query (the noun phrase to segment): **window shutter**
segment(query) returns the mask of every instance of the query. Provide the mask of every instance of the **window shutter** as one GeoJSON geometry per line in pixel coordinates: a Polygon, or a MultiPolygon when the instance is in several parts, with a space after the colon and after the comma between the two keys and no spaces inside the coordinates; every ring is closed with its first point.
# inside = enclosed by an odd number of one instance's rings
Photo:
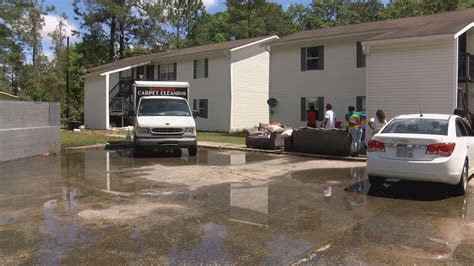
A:
{"type": "Polygon", "coordinates": [[[157,80],[160,81],[161,79],[161,74],[160,69],[161,71],[161,65],[158,65],[157,69],[158,73],[157,80]]]}
{"type": "Polygon", "coordinates": [[[357,96],[356,99],[356,110],[357,112],[361,112],[362,110],[362,96],[357,96]]]}
{"type": "Polygon", "coordinates": [[[360,42],[357,42],[356,45],[356,64],[357,68],[363,67],[362,66],[362,55],[361,57],[362,51],[362,47],[360,42]]]}
{"type": "Polygon", "coordinates": [[[197,77],[197,60],[194,60],[193,63],[193,78],[196,79],[197,77]]]}
{"type": "Polygon", "coordinates": [[[306,48],[301,48],[301,71],[306,71],[306,48]]]}
{"type": "Polygon", "coordinates": [[[198,110],[197,107],[197,99],[193,99],[193,108],[192,106],[193,110],[194,111],[198,110]]]}
{"type": "Polygon", "coordinates": [[[205,78],[208,78],[208,58],[206,58],[205,61],[205,78]]]}
{"type": "Polygon", "coordinates": [[[301,121],[306,121],[306,99],[307,98],[303,97],[301,99],[301,121]]]}
{"type": "Polygon", "coordinates": [[[324,97],[318,97],[318,119],[316,120],[321,121],[325,120],[324,119],[324,115],[325,111],[324,106],[324,97]]]}
{"type": "Polygon", "coordinates": [[[174,63],[173,66],[173,80],[177,80],[177,63],[174,63]]]}
{"type": "Polygon", "coordinates": [[[318,68],[319,70],[323,70],[324,68],[324,46],[319,46],[318,49],[318,58],[319,56],[318,64],[318,68]]]}

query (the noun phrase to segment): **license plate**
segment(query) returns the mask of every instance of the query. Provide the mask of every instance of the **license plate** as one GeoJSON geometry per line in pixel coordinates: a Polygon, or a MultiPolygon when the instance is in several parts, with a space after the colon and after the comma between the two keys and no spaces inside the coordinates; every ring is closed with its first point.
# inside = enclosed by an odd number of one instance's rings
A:
{"type": "Polygon", "coordinates": [[[399,147],[396,150],[396,155],[397,157],[406,158],[413,158],[414,156],[414,150],[413,148],[399,147]]]}

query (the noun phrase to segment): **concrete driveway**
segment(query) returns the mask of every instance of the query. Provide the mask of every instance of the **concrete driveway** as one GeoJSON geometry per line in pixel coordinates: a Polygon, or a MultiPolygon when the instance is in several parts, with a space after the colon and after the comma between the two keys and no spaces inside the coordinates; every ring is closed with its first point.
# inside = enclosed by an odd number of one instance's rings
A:
{"type": "Polygon", "coordinates": [[[406,182],[394,183],[379,191],[372,191],[364,173],[365,162],[332,161],[289,156],[200,149],[197,157],[163,154],[132,158],[130,151],[89,151],[64,153],[58,156],[38,157],[0,164],[0,264],[150,264],[342,264],[362,264],[451,263],[474,264],[474,204],[471,191],[462,197],[451,196],[446,185],[406,182]]]}

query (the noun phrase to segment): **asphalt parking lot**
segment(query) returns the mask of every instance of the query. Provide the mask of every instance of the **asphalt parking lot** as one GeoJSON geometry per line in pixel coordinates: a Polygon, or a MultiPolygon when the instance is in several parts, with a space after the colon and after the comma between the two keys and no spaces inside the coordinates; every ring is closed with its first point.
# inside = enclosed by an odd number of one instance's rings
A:
{"type": "Polygon", "coordinates": [[[0,264],[151,264],[380,264],[449,263],[474,264],[474,212],[473,187],[464,197],[453,196],[445,185],[408,182],[395,182],[378,191],[373,191],[367,181],[363,162],[333,161],[290,156],[201,149],[195,158],[177,154],[147,155],[135,159],[128,150],[71,152],[56,156],[30,158],[0,164],[0,264]]]}

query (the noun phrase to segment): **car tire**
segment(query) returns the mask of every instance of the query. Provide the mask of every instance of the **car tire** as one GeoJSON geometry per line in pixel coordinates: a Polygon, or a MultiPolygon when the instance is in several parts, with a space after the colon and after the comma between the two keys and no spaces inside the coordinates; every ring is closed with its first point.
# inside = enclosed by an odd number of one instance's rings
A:
{"type": "Polygon", "coordinates": [[[188,150],[189,156],[196,156],[197,154],[197,146],[191,146],[193,147],[189,147],[188,150]]]}
{"type": "Polygon", "coordinates": [[[469,181],[468,170],[468,161],[466,160],[463,166],[462,173],[460,178],[460,182],[455,186],[455,191],[457,195],[463,195],[465,194],[467,189],[467,185],[469,181]]]}
{"type": "Polygon", "coordinates": [[[368,177],[369,182],[371,185],[372,186],[378,188],[382,187],[383,181],[384,183],[384,178],[379,177],[370,175],[368,177]]]}

